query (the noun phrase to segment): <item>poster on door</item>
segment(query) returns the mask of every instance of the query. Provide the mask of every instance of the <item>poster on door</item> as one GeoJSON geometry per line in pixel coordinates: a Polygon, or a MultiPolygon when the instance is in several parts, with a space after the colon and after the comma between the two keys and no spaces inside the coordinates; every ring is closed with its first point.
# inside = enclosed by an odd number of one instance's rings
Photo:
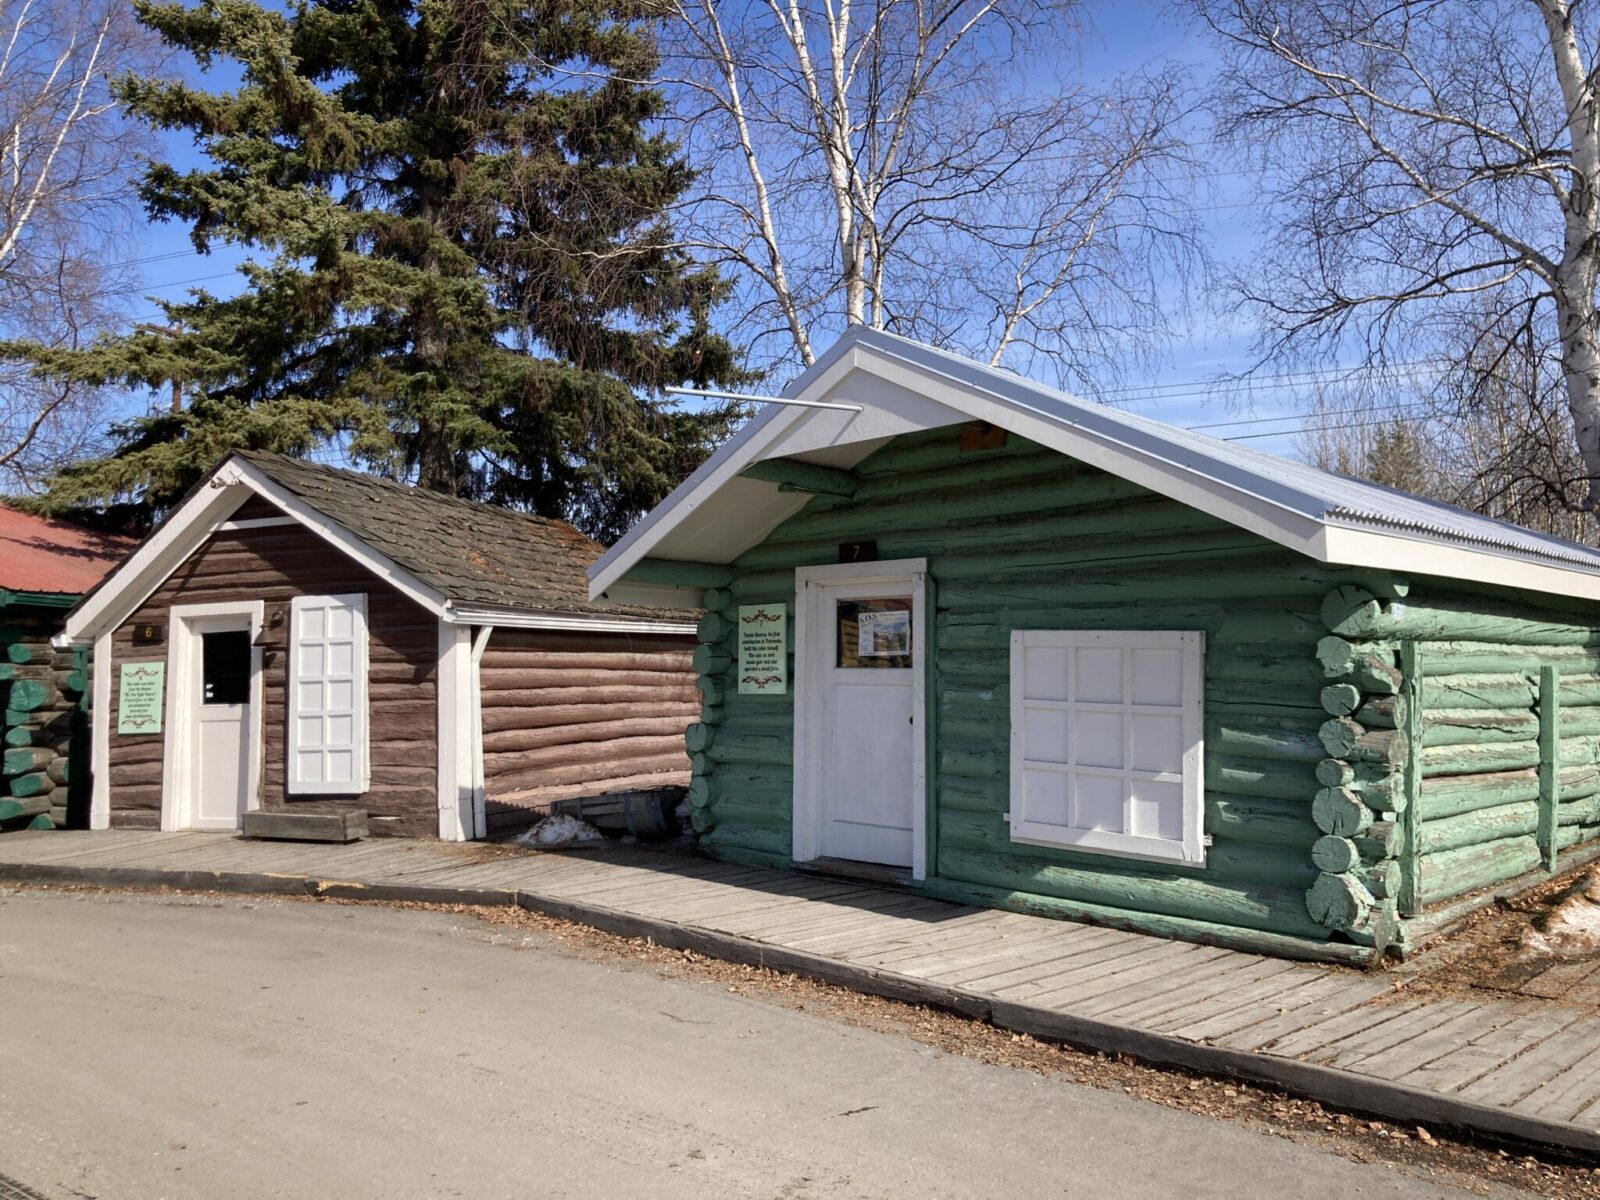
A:
{"type": "Polygon", "coordinates": [[[857,618],[857,655],[861,659],[904,656],[909,653],[911,642],[911,612],[907,610],[862,611],[857,618]]]}
{"type": "Polygon", "coordinates": [[[762,694],[781,695],[786,693],[788,672],[787,623],[787,604],[740,606],[738,610],[737,661],[739,694],[762,694]]]}
{"type": "Polygon", "coordinates": [[[120,670],[117,734],[157,734],[161,732],[164,694],[164,661],[122,663],[120,670]]]}

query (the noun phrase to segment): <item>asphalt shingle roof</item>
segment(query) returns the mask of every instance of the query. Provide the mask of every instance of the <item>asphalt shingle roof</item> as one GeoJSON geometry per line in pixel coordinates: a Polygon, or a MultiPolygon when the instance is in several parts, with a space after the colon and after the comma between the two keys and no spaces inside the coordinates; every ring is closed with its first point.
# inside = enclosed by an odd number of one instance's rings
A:
{"type": "Polygon", "coordinates": [[[656,609],[596,603],[587,599],[586,568],[603,553],[603,547],[564,521],[535,516],[499,506],[463,500],[371,476],[261,451],[238,451],[239,458],[397,564],[415,578],[453,601],[535,611],[624,616],[683,617],[691,615],[656,609]]]}

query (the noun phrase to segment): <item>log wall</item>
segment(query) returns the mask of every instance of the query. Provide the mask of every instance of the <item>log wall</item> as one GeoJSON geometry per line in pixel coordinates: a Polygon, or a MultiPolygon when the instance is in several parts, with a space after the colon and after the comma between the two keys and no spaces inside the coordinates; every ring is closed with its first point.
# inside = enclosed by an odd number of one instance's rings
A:
{"type": "MultiPolygon", "coordinates": [[[[329,811],[362,808],[370,814],[373,831],[418,836],[437,836],[436,702],[437,624],[432,615],[299,525],[220,532],[207,539],[113,635],[111,709],[108,715],[111,817],[114,827],[159,827],[163,743],[172,713],[165,713],[162,735],[117,735],[117,675],[124,661],[167,660],[167,645],[135,646],[134,626],[149,621],[164,622],[171,637],[170,607],[177,604],[263,599],[268,617],[281,610],[285,619],[269,631],[263,657],[264,733],[262,807],[329,811]],[[287,796],[284,791],[288,607],[294,595],[366,592],[368,598],[371,789],[360,797],[287,796]]],[[[271,506],[257,499],[236,515],[255,517],[275,515],[271,506]]]]}
{"type": "Polygon", "coordinates": [[[65,607],[30,605],[24,600],[0,610],[0,697],[4,700],[3,760],[0,764],[0,829],[26,823],[33,828],[87,827],[87,728],[85,702],[87,675],[82,651],[53,649],[50,639],[61,630],[65,607]]]}
{"type": "Polygon", "coordinates": [[[875,539],[879,558],[927,557],[931,590],[930,697],[932,724],[929,891],[955,898],[1290,952],[1366,955],[1373,938],[1367,919],[1331,923],[1312,914],[1309,894],[1322,875],[1311,854],[1324,832],[1313,815],[1324,748],[1323,668],[1315,655],[1323,596],[1361,573],[1324,567],[1247,532],[1013,436],[1003,448],[963,453],[958,429],[900,437],[860,464],[853,496],[816,496],[707,591],[697,661],[705,702],[701,723],[690,729],[692,818],[709,853],[737,861],[786,866],[791,849],[793,696],[737,695],[732,672],[737,605],[787,601],[793,621],[795,567],[837,563],[839,542],[875,539]],[[1009,637],[1016,628],[1199,629],[1205,631],[1205,826],[1213,841],[1203,868],[1169,866],[1013,844],[1003,815],[1008,805],[1009,637]]]}
{"type": "Polygon", "coordinates": [[[1471,589],[1440,580],[1416,579],[1397,596],[1377,596],[1358,588],[1338,589],[1326,598],[1323,615],[1330,631],[1321,648],[1331,675],[1344,669],[1344,678],[1326,692],[1330,710],[1344,712],[1371,737],[1395,729],[1410,746],[1406,761],[1395,760],[1402,786],[1380,797],[1372,778],[1352,784],[1371,817],[1397,808],[1398,907],[1401,916],[1540,870],[1555,871],[1562,849],[1600,837],[1600,619],[1576,605],[1507,590],[1471,589]]]}
{"type": "Polygon", "coordinates": [[[691,636],[567,633],[496,628],[480,661],[486,805],[490,832],[523,824],[558,800],[687,785],[690,765],[684,744],[684,730],[699,715],[701,704],[691,660],[696,640],[691,636]]]}

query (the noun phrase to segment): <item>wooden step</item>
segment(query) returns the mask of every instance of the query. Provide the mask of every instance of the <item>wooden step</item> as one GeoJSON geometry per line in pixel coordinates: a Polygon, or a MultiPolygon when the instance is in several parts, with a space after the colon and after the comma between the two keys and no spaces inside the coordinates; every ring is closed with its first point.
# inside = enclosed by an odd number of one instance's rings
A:
{"type": "Polygon", "coordinates": [[[311,813],[259,810],[244,813],[242,821],[242,836],[250,839],[346,843],[361,839],[368,834],[367,812],[363,811],[331,813],[311,813]]]}

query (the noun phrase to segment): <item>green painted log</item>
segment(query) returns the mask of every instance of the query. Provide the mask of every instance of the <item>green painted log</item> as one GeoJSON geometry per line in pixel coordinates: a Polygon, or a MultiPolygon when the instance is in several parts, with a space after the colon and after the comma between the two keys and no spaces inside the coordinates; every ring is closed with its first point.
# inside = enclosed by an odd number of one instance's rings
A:
{"type": "Polygon", "coordinates": [[[733,624],[717,612],[709,611],[702,615],[697,625],[696,634],[700,642],[714,645],[720,643],[733,633],[733,624]]]}
{"type": "Polygon", "coordinates": [[[1331,678],[1347,678],[1365,691],[1380,694],[1393,694],[1399,690],[1400,674],[1394,663],[1394,648],[1386,643],[1354,643],[1332,634],[1317,639],[1316,656],[1325,676],[1331,678]]]}
{"type": "Polygon", "coordinates": [[[722,723],[724,716],[724,709],[722,705],[703,701],[699,715],[699,721],[704,724],[715,725],[722,723]]]}
{"type": "Polygon", "coordinates": [[[859,484],[858,478],[850,471],[813,464],[794,459],[778,458],[752,462],[740,472],[742,478],[777,484],[782,492],[830,495],[849,498],[854,495],[859,484]]]}
{"type": "Polygon", "coordinates": [[[1280,611],[1254,614],[1230,605],[1225,608],[1181,608],[1149,603],[1116,609],[1082,608],[1019,609],[1004,613],[987,612],[971,614],[943,613],[935,635],[941,652],[981,651],[1008,652],[1012,629],[1200,629],[1208,634],[1208,645],[1259,640],[1264,634],[1261,624],[1274,626],[1269,632],[1287,645],[1314,632],[1310,620],[1280,611]]]}
{"type": "Polygon", "coordinates": [[[727,671],[733,664],[733,657],[725,648],[703,644],[694,649],[691,660],[693,668],[698,675],[705,676],[727,671]]]}
{"type": "Polygon", "coordinates": [[[25,828],[32,831],[48,831],[56,828],[55,823],[49,813],[43,813],[33,818],[28,823],[25,828]]]}
{"type": "Polygon", "coordinates": [[[1426,678],[1463,675],[1530,675],[1541,663],[1552,663],[1579,674],[1600,675],[1600,646],[1590,650],[1580,646],[1549,646],[1527,647],[1498,642],[1430,641],[1423,673],[1426,678]]]}
{"type": "Polygon", "coordinates": [[[703,775],[696,774],[691,780],[687,790],[687,799],[693,809],[702,809],[708,807],[711,801],[711,792],[709,780],[703,775]]]}
{"type": "Polygon", "coordinates": [[[1317,763],[1315,773],[1317,783],[1325,787],[1345,787],[1358,794],[1368,806],[1378,810],[1397,811],[1403,810],[1405,802],[1401,778],[1396,772],[1380,764],[1351,763],[1340,759],[1324,758],[1317,763]]]}
{"type": "MultiPolygon", "coordinates": [[[[1168,598],[1172,595],[1172,561],[1140,561],[1138,565],[1124,564],[1098,570],[1073,569],[1062,573],[1058,558],[1051,563],[1041,551],[1039,565],[1050,572],[1041,577],[1030,572],[1028,578],[998,579],[992,570],[982,578],[951,584],[947,573],[941,574],[941,605],[950,609],[996,610],[1168,598]]],[[[1206,557],[1203,571],[1185,571],[1182,592],[1185,599],[1256,600],[1265,595],[1299,595],[1326,582],[1327,572],[1319,568],[1280,563],[1281,551],[1274,546],[1265,545],[1253,548],[1249,553],[1206,557]]]]}
{"type": "Polygon", "coordinates": [[[1537,826],[1537,802],[1524,802],[1467,812],[1456,816],[1423,822],[1417,829],[1417,843],[1420,853],[1427,854],[1490,842],[1534,833],[1537,826]]]}
{"type": "Polygon", "coordinates": [[[8,776],[25,774],[45,767],[56,757],[54,750],[46,746],[36,748],[18,748],[6,750],[3,756],[3,774],[8,776]]]}
{"type": "Polygon", "coordinates": [[[34,661],[34,648],[24,642],[16,642],[6,646],[6,657],[12,664],[26,664],[34,661]]]}
{"type": "Polygon", "coordinates": [[[13,664],[7,663],[0,663],[0,682],[8,682],[17,677],[17,669],[13,664]]]}
{"type": "Polygon", "coordinates": [[[936,799],[940,809],[981,812],[1004,812],[1009,804],[1009,789],[1006,781],[966,779],[952,776],[938,778],[936,782],[936,799]]]}
{"type": "Polygon", "coordinates": [[[1331,874],[1339,874],[1353,871],[1361,862],[1361,854],[1355,842],[1347,838],[1326,834],[1314,843],[1311,850],[1311,859],[1319,871],[1331,874]]]}
{"type": "Polygon", "coordinates": [[[718,798],[710,808],[716,823],[744,828],[758,828],[779,831],[789,834],[791,827],[791,809],[762,803],[755,799],[728,799],[718,798]]]}
{"type": "Polygon", "coordinates": [[[646,558],[637,563],[626,572],[623,578],[629,583],[703,589],[724,587],[733,579],[733,567],[725,565],[646,558]]]}
{"type": "Polygon", "coordinates": [[[1277,799],[1292,799],[1312,794],[1316,788],[1316,778],[1309,763],[1227,756],[1215,751],[1208,744],[1204,767],[1207,791],[1249,797],[1277,799]]]}
{"type": "Polygon", "coordinates": [[[4,746],[12,748],[32,745],[33,733],[26,725],[14,725],[6,730],[3,739],[4,746]]]}
{"type": "Polygon", "coordinates": [[[1409,711],[1409,702],[1404,695],[1381,695],[1368,698],[1353,715],[1353,719],[1368,729],[1386,728],[1391,729],[1404,728],[1409,711]]]}
{"type": "Polygon", "coordinates": [[[9,795],[19,798],[46,795],[55,790],[56,784],[44,772],[35,772],[12,777],[6,781],[6,788],[9,795]]]}
{"type": "Polygon", "coordinates": [[[724,848],[751,851],[787,859],[792,852],[793,842],[792,833],[786,829],[734,825],[720,822],[702,838],[702,844],[719,849],[724,848]]]}
{"type": "Polygon", "coordinates": [[[1528,835],[1422,855],[1419,861],[1419,884],[1421,899],[1424,904],[1435,904],[1475,890],[1511,880],[1536,869],[1541,861],[1535,837],[1528,835]]]}
{"type": "Polygon", "coordinates": [[[926,894],[962,904],[1013,911],[1031,915],[1073,921],[1283,958],[1334,962],[1350,966],[1364,966],[1370,961],[1372,951],[1364,946],[1326,940],[1326,930],[1319,930],[1316,936],[1278,934],[1255,929],[1023,893],[1003,887],[990,887],[933,876],[923,885],[926,894]]]}
{"type": "Polygon", "coordinates": [[[706,611],[720,612],[730,607],[733,603],[733,594],[727,587],[714,587],[706,589],[702,598],[702,606],[706,611]]]}
{"type": "Polygon", "coordinates": [[[1306,908],[1312,919],[1319,924],[1335,930],[1345,931],[1357,928],[1365,924],[1376,900],[1362,882],[1350,874],[1336,874],[1322,873],[1306,892],[1306,908]]]}
{"type": "Polygon", "coordinates": [[[1396,821],[1375,821],[1365,830],[1351,839],[1363,863],[1369,864],[1396,856],[1403,849],[1403,830],[1396,821]]]}
{"type": "Polygon", "coordinates": [[[1109,475],[1094,475],[1071,479],[1018,480],[1010,486],[974,492],[964,489],[944,492],[930,491],[893,500],[851,505],[814,514],[807,510],[789,519],[766,540],[771,544],[798,541],[877,537],[896,532],[940,529],[987,520],[1007,519],[1007,526],[1015,526],[1011,518],[1025,517],[1035,512],[1083,507],[1109,507],[1148,495],[1147,490],[1132,482],[1109,475]]]}
{"type": "Polygon", "coordinates": [[[874,479],[892,484],[919,471],[952,472],[972,466],[1025,465],[1012,461],[1018,459],[1052,459],[1059,464],[1064,462],[1060,455],[1018,435],[1009,433],[1003,446],[962,453],[959,448],[960,429],[946,426],[931,430],[902,434],[858,464],[855,469],[866,487],[874,479]]]}
{"type": "MultiPolygon", "coordinates": [[[[1476,775],[1442,776],[1428,779],[1422,788],[1419,816],[1421,820],[1435,820],[1477,810],[1526,801],[1536,801],[1541,793],[1537,768],[1514,770],[1476,775]]],[[[1563,800],[1581,800],[1600,794],[1600,769],[1586,766],[1567,766],[1560,771],[1560,793],[1563,800]]]]}
{"type": "Polygon", "coordinates": [[[725,729],[718,732],[714,742],[702,748],[709,758],[716,763],[792,763],[793,753],[792,738],[763,734],[736,733],[725,729]]]}
{"type": "Polygon", "coordinates": [[[1349,716],[1362,706],[1364,694],[1355,684],[1342,682],[1324,686],[1320,692],[1320,704],[1323,709],[1334,716],[1349,716]]]}
{"type": "Polygon", "coordinates": [[[1337,787],[1325,787],[1318,791],[1313,799],[1311,810],[1313,822],[1325,834],[1350,838],[1364,831],[1373,823],[1373,813],[1356,793],[1347,788],[1337,787]]]}
{"type": "Polygon", "coordinates": [[[1234,756],[1268,758],[1282,761],[1314,764],[1326,754],[1314,728],[1309,722],[1230,716],[1226,720],[1217,722],[1208,719],[1207,750],[1234,756]]]}
{"type": "Polygon", "coordinates": [[[59,670],[51,672],[51,681],[58,691],[70,696],[80,694],[86,690],[88,682],[87,674],[83,671],[71,670],[59,670]]]}
{"type": "Polygon", "coordinates": [[[692,807],[690,814],[690,826],[697,834],[706,834],[716,827],[716,817],[713,811],[706,807],[692,807]]]}
{"type": "MultiPolygon", "coordinates": [[[[1087,872],[1107,869],[1107,857],[1090,853],[1012,843],[1008,825],[999,815],[951,811],[941,814],[940,834],[941,844],[977,851],[985,851],[1014,858],[1020,870],[1035,864],[1047,864],[1087,872]]],[[[1316,876],[1301,848],[1234,841],[1217,837],[1206,853],[1205,878],[1254,885],[1305,888],[1316,876]]]]}
{"type": "Polygon", "coordinates": [[[1395,900],[1399,897],[1403,882],[1403,872],[1399,862],[1392,858],[1379,861],[1362,867],[1354,873],[1372,896],[1378,900],[1395,900]]]}
{"type": "Polygon", "coordinates": [[[686,731],[685,738],[685,745],[690,754],[695,754],[706,750],[716,738],[718,727],[702,723],[698,723],[689,726],[686,731]]]}
{"type": "Polygon", "coordinates": [[[743,790],[767,790],[787,795],[792,792],[793,782],[791,767],[785,764],[730,763],[726,764],[714,764],[715,769],[710,775],[714,794],[718,792],[731,793],[743,790]]]}
{"type": "MultiPolygon", "coordinates": [[[[1518,770],[1537,766],[1539,758],[1536,740],[1515,743],[1424,747],[1419,756],[1424,778],[1454,775],[1477,774],[1518,770]]],[[[1600,760],[1600,739],[1586,738],[1562,738],[1559,761],[1565,766],[1587,766],[1600,760]]]]}
{"type": "Polygon", "coordinates": [[[711,806],[719,808],[726,803],[741,804],[782,813],[787,821],[793,809],[791,786],[786,784],[737,784],[716,775],[708,778],[711,797],[711,806]]]}
{"type": "Polygon", "coordinates": [[[1407,740],[1403,732],[1393,729],[1369,729],[1349,718],[1333,718],[1323,723],[1318,730],[1318,740],[1328,756],[1348,761],[1381,764],[1398,769],[1405,764],[1409,751],[1407,740]]]}
{"type": "Polygon", "coordinates": [[[52,806],[52,799],[46,793],[38,796],[6,798],[0,798],[0,820],[12,820],[47,813],[52,806]]]}
{"type": "Polygon", "coordinates": [[[31,680],[16,680],[10,686],[7,701],[9,711],[29,713],[42,709],[56,697],[53,688],[39,681],[31,680]]]}
{"type": "Polygon", "coordinates": [[[1429,709],[1421,716],[1422,746],[1479,745],[1525,741],[1538,735],[1538,718],[1530,711],[1490,709],[1429,709]]]}
{"type": "Polygon", "coordinates": [[[1296,684],[1275,684],[1232,680],[1222,681],[1208,679],[1204,691],[1205,712],[1219,718],[1231,715],[1254,716],[1290,716],[1315,722],[1327,715],[1315,700],[1315,689],[1296,684]]]}
{"type": "Polygon", "coordinates": [[[703,702],[714,705],[721,705],[727,693],[722,679],[716,675],[700,674],[696,680],[696,685],[700,691],[703,702]]]}
{"type": "Polygon", "coordinates": [[[1303,890],[1255,885],[1227,885],[1193,877],[1172,876],[1161,868],[1117,870],[1109,862],[1089,871],[1053,865],[1032,865],[1013,856],[941,844],[937,873],[949,880],[1122,909],[1302,936],[1320,936],[1323,930],[1306,914],[1303,890]]]}
{"type": "Polygon", "coordinates": [[[1329,631],[1348,638],[1398,638],[1422,640],[1485,641],[1527,646],[1554,645],[1600,646],[1600,630],[1593,626],[1527,617],[1527,609],[1483,601],[1421,605],[1408,600],[1383,603],[1364,589],[1346,585],[1331,590],[1322,603],[1321,616],[1329,631]]]}
{"type": "MultiPolygon", "coordinates": [[[[1031,560],[1060,563],[1081,559],[1095,561],[1145,547],[1145,552],[1164,543],[1184,542],[1234,550],[1245,544],[1239,531],[1193,510],[1176,509],[1168,504],[1134,503],[1110,509],[1042,512],[1006,528],[1007,537],[997,537],[996,525],[981,522],[910,532],[883,531],[877,538],[880,557],[927,557],[942,577],[981,578],[999,562],[1025,563],[1031,560]],[[1053,550],[1054,559],[1039,558],[1045,550],[1053,550]]],[[[735,562],[739,569],[763,573],[837,561],[838,536],[804,539],[770,540],[745,551],[735,562]]],[[[781,526],[772,539],[784,539],[787,531],[781,526]]],[[[792,573],[787,578],[792,592],[792,573]]]]}
{"type": "Polygon", "coordinates": [[[1310,816],[1310,806],[1302,801],[1280,800],[1258,797],[1217,794],[1208,790],[1205,799],[1205,829],[1215,838],[1291,847],[1303,850],[1314,842],[1319,832],[1310,816]]]}
{"type": "Polygon", "coordinates": [[[1421,689],[1426,710],[1445,709],[1456,710],[1501,709],[1531,711],[1536,698],[1536,687],[1526,672],[1493,674],[1483,673],[1426,676],[1421,689]]]}

